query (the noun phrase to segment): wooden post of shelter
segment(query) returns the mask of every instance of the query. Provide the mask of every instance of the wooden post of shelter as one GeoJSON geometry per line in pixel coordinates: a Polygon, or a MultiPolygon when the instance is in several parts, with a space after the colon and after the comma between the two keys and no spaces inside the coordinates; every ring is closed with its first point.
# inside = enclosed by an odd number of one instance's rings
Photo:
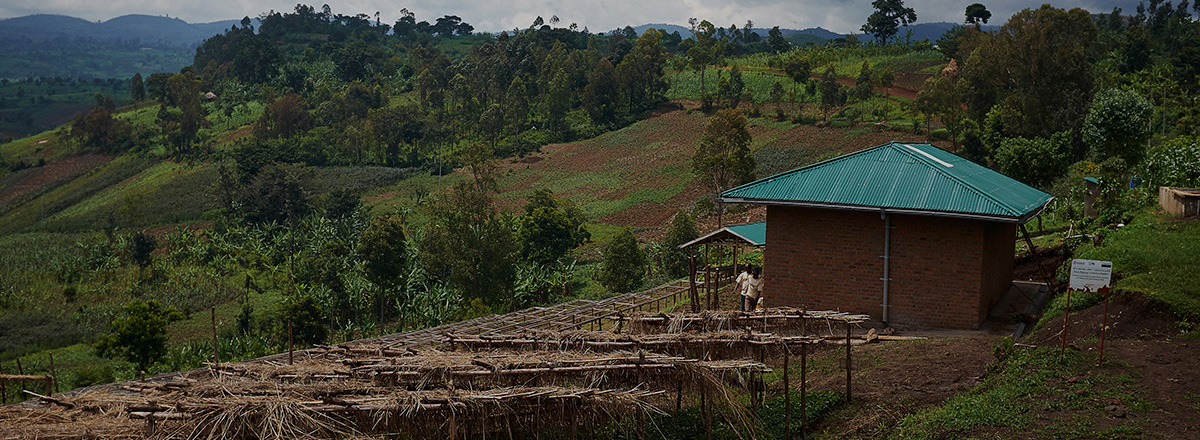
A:
{"type": "Polygon", "coordinates": [[[697,280],[696,265],[696,260],[694,250],[689,253],[689,299],[691,303],[691,308],[693,313],[699,313],[699,304],[698,289],[696,284],[697,280]]]}
{"type": "Polygon", "coordinates": [[[705,310],[712,310],[712,296],[711,292],[712,284],[711,286],[712,270],[710,246],[705,243],[705,255],[704,268],[705,274],[704,278],[705,294],[705,310]]]}
{"type": "MultiPolygon", "coordinates": [[[[6,387],[7,380],[0,379],[0,404],[7,404],[7,385],[6,387]]],[[[3,375],[3,371],[4,370],[0,369],[0,375],[3,375]]]]}

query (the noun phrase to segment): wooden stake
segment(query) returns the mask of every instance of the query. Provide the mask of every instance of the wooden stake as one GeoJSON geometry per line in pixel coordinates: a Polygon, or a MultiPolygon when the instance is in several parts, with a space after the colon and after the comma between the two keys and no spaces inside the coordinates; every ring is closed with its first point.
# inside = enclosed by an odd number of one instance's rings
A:
{"type": "MultiPolygon", "coordinates": [[[[639,388],[646,382],[646,376],[644,367],[641,365],[645,363],[645,351],[639,350],[638,357],[639,355],[638,364],[639,388]]],[[[637,418],[638,440],[645,440],[645,411],[638,409],[637,418]]]]}
{"type": "MultiPolygon", "coordinates": [[[[16,358],[16,362],[18,369],[18,374],[20,375],[24,375],[23,368],[19,357],[16,358]]],[[[20,384],[21,388],[22,391],[26,390],[26,383],[24,379],[22,379],[20,384]]]]}
{"type": "Polygon", "coordinates": [[[851,345],[851,332],[850,323],[846,321],[846,397],[846,402],[851,403],[851,376],[852,372],[851,345]]]}
{"type": "MultiPolygon", "coordinates": [[[[59,374],[54,372],[54,351],[50,351],[50,375],[54,376],[54,392],[59,392],[59,374]]],[[[1104,352],[1103,350],[1099,352],[1104,352]]]]}
{"type": "Polygon", "coordinates": [[[782,344],[784,369],[783,374],[785,405],[785,414],[784,439],[790,439],[791,406],[790,393],[789,366],[789,348],[786,344],[782,344]]]}
{"type": "Polygon", "coordinates": [[[807,355],[807,343],[801,344],[801,381],[800,385],[801,397],[801,423],[800,428],[801,434],[801,438],[805,438],[806,434],[807,417],[806,394],[806,377],[807,355]]]}
{"type": "Polygon", "coordinates": [[[1106,337],[1107,320],[1108,316],[1109,296],[1110,289],[1107,287],[1102,287],[1101,289],[1105,294],[1105,304],[1104,313],[1101,330],[1099,356],[1097,366],[1101,366],[1103,362],[1105,341],[1106,337]]]}
{"type": "Polygon", "coordinates": [[[676,412],[681,410],[682,390],[682,380],[677,380],[676,412]]]}
{"type": "Polygon", "coordinates": [[[1065,350],[1067,338],[1067,332],[1069,324],[1070,304],[1070,297],[1071,289],[1067,289],[1066,294],[1066,301],[1062,333],[1062,340],[1060,354],[1060,358],[1065,359],[1065,350]]]}
{"type": "Polygon", "coordinates": [[[216,330],[215,317],[215,305],[210,307],[211,326],[213,343],[213,354],[214,364],[218,364],[220,363],[218,342],[216,330]]]}
{"type": "Polygon", "coordinates": [[[293,322],[289,320],[288,323],[288,361],[289,365],[293,365],[293,354],[294,350],[293,339],[293,322]]]}

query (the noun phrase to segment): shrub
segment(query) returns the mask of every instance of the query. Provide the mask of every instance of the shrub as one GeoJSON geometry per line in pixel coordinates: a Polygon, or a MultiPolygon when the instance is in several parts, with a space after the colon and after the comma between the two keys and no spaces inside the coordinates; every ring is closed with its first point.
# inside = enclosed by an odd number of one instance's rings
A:
{"type": "Polygon", "coordinates": [[[620,233],[613,237],[605,248],[600,277],[601,284],[613,292],[629,292],[641,286],[645,275],[646,258],[643,251],[638,247],[636,238],[628,228],[624,228],[620,233]]]}

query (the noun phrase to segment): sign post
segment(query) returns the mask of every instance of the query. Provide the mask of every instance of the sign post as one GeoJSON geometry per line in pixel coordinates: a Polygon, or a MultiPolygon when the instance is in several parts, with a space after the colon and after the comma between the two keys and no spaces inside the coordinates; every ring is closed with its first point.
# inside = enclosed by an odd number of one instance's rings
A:
{"type": "Polygon", "coordinates": [[[1095,260],[1073,259],[1071,266],[1069,288],[1067,292],[1067,301],[1064,319],[1062,348],[1060,356],[1065,356],[1065,351],[1070,304],[1070,291],[1093,292],[1103,292],[1105,296],[1105,308],[1103,322],[1101,330],[1101,340],[1099,362],[1102,364],[1105,335],[1107,326],[1108,306],[1112,267],[1112,262],[1095,260]]]}

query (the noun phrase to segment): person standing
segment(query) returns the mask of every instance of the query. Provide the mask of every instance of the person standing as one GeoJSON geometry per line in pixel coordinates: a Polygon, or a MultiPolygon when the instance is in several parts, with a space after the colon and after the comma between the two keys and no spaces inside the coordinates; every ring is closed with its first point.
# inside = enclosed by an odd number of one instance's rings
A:
{"type": "Polygon", "coordinates": [[[740,299],[741,311],[745,312],[748,308],[745,296],[743,295],[746,283],[752,276],[752,268],[750,264],[746,264],[742,273],[739,274],[735,279],[733,287],[733,291],[740,295],[740,299]]]}
{"type": "Polygon", "coordinates": [[[759,308],[763,282],[761,272],[761,268],[754,268],[750,277],[746,280],[744,290],[743,296],[745,304],[745,311],[753,311],[759,308]]]}

